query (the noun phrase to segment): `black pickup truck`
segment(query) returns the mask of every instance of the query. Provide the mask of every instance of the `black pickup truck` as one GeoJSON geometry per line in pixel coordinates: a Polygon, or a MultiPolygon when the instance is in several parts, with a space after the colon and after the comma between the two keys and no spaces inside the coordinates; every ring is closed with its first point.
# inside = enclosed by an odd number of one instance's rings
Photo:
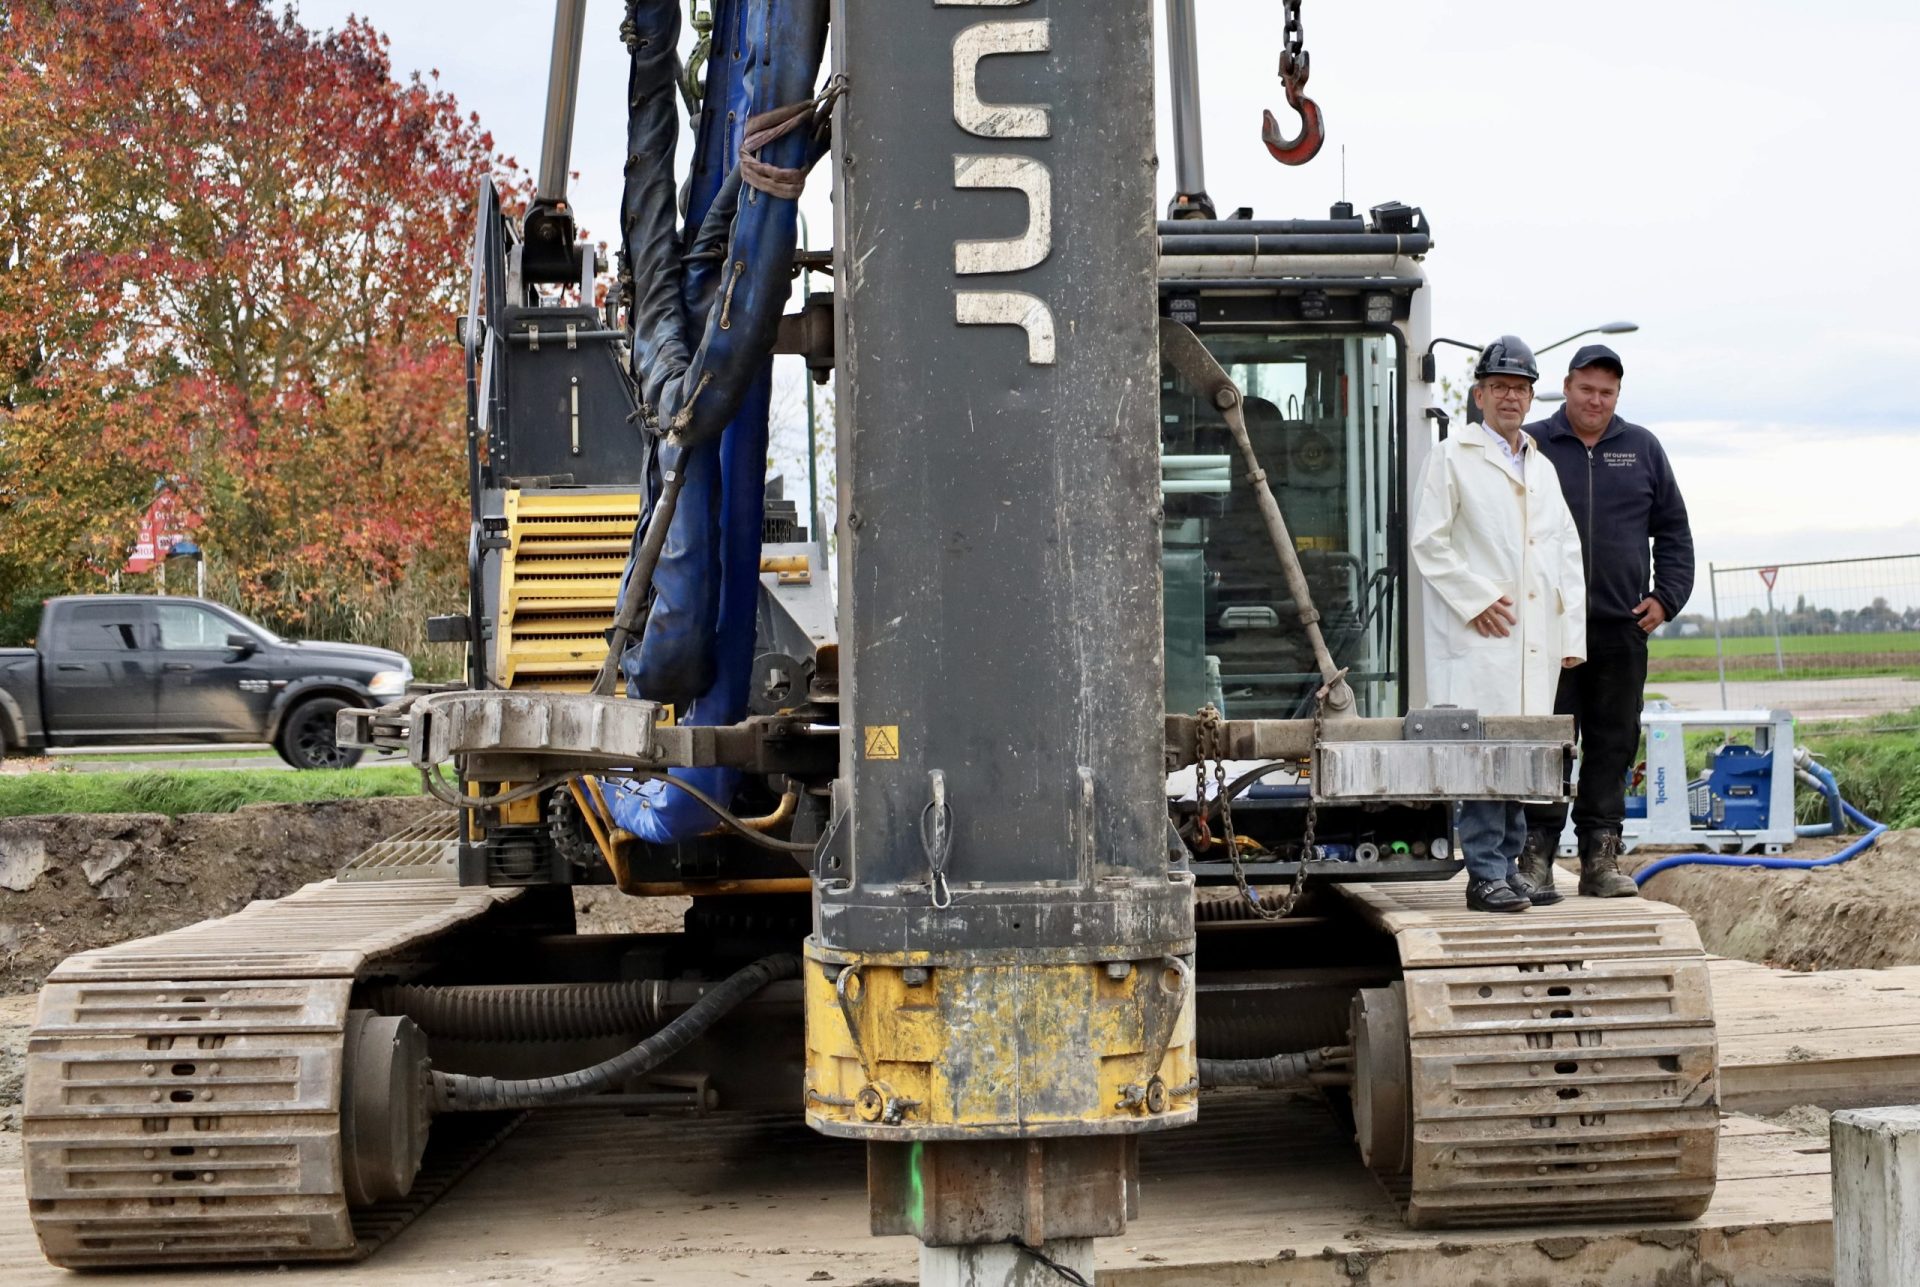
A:
{"type": "Polygon", "coordinates": [[[335,712],[346,706],[372,706],[401,695],[413,676],[406,656],[393,651],[350,644],[288,641],[223,605],[183,596],[60,596],[45,603],[34,649],[0,649],[0,750],[11,753],[104,744],[269,743],[294,768],[349,768],[362,753],[335,745],[335,712]]]}

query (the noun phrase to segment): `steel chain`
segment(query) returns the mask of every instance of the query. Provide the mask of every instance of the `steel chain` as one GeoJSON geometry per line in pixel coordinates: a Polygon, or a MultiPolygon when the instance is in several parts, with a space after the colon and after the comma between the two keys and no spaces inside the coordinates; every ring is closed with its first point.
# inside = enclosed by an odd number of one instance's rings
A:
{"type": "Polygon", "coordinates": [[[1194,830],[1194,840],[1202,852],[1211,847],[1212,838],[1208,815],[1205,775],[1208,749],[1213,745],[1213,727],[1219,723],[1219,712],[1210,702],[1198,712],[1195,736],[1196,752],[1194,764],[1194,790],[1197,809],[1194,830]]]}
{"type": "Polygon", "coordinates": [[[1322,741],[1326,700],[1333,684],[1324,684],[1316,692],[1309,756],[1309,792],[1300,853],[1293,880],[1277,907],[1277,916],[1283,917],[1291,913],[1303,895],[1308,863],[1315,857],[1316,843],[1318,796],[1312,781],[1314,761],[1322,741]]]}
{"type": "Polygon", "coordinates": [[[1299,895],[1293,894],[1281,910],[1270,909],[1259,892],[1252,887],[1246,876],[1233,826],[1226,767],[1227,753],[1224,724],[1216,707],[1210,702],[1199,711],[1196,729],[1195,793],[1199,819],[1195,835],[1205,844],[1211,841],[1207,821],[1209,811],[1205,773],[1208,762],[1212,762],[1215,798],[1219,801],[1223,836],[1237,889],[1256,915],[1265,920],[1277,920],[1287,915],[1299,895]]]}
{"type": "Polygon", "coordinates": [[[1301,15],[1301,0],[1284,0],[1283,47],[1279,63],[1279,73],[1292,93],[1296,93],[1306,85],[1310,68],[1310,58],[1304,47],[1304,33],[1301,15]]]}
{"type": "Polygon", "coordinates": [[[1270,904],[1252,887],[1245,874],[1233,826],[1226,770],[1225,729],[1218,710],[1210,703],[1199,712],[1196,730],[1196,799],[1199,822],[1195,835],[1206,836],[1207,801],[1204,789],[1206,761],[1212,760],[1216,795],[1220,805],[1222,829],[1236,886],[1253,911],[1263,920],[1281,920],[1292,913],[1304,895],[1308,863],[1315,859],[1318,800],[1311,783],[1313,761],[1322,745],[1327,697],[1347,672],[1343,669],[1330,681],[1316,690],[1309,755],[1309,791],[1302,841],[1292,881],[1277,903],[1270,904]]]}

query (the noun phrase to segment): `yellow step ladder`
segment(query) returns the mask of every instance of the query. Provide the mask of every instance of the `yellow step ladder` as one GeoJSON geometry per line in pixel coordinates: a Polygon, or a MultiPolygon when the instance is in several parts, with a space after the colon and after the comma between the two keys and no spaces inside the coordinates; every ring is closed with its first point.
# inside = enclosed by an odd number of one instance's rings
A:
{"type": "Polygon", "coordinates": [[[620,581],[642,501],[638,493],[509,491],[505,499],[508,547],[502,554],[494,680],[508,688],[585,692],[590,688],[607,654],[606,637],[617,603],[620,581]]]}

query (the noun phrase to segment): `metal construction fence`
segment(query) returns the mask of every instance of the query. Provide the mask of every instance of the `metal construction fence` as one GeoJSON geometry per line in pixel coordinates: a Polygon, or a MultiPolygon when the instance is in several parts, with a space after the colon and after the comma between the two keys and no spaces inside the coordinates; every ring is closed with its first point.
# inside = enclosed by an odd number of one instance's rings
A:
{"type": "Polygon", "coordinates": [[[1648,689],[1675,689],[1677,704],[1700,708],[1699,697],[1715,691],[1721,709],[1786,708],[1804,719],[1855,718],[1920,709],[1920,554],[1761,565],[1706,567],[1708,618],[1686,613],[1651,643],[1648,689]]]}

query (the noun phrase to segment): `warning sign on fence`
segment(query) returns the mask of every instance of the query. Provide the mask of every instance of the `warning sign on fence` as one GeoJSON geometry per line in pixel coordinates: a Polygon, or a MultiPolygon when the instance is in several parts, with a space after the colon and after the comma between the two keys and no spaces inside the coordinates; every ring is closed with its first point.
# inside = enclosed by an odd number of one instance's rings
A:
{"type": "Polygon", "coordinates": [[[1770,591],[1774,588],[1780,568],[1776,566],[1757,569],[1766,587],[1770,591]]]}

